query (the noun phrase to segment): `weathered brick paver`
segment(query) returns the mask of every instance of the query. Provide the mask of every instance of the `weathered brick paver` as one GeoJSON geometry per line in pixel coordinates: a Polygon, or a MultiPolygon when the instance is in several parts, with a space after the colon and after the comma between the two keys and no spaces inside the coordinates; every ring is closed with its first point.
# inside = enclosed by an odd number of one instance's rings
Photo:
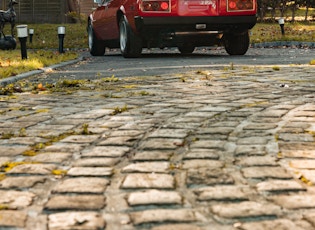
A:
{"type": "MultiPolygon", "coordinates": [[[[44,230],[79,229],[97,229],[131,230],[136,229],[171,230],[231,230],[235,229],[250,230],[290,229],[303,230],[315,229],[315,98],[315,68],[311,66],[281,66],[279,72],[268,66],[249,67],[236,65],[232,68],[220,66],[173,75],[100,79],[80,82],[77,87],[53,88],[35,93],[28,90],[12,95],[0,95],[0,229],[37,229],[44,230]]],[[[94,64],[88,60],[68,68],[83,70],[94,64]]],[[[26,80],[25,85],[42,81],[41,75],[26,80]]]]}

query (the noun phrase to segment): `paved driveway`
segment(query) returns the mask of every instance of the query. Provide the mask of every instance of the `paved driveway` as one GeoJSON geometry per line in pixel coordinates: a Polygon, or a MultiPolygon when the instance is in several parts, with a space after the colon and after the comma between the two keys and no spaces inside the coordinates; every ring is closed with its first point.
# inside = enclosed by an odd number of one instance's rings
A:
{"type": "MultiPolygon", "coordinates": [[[[308,65],[283,65],[279,63],[240,65],[235,61],[222,64],[219,60],[228,59],[224,55],[214,58],[218,63],[211,64],[211,57],[204,61],[209,63],[201,68],[188,68],[156,74],[134,75],[130,72],[122,77],[99,71],[110,62],[123,59],[116,55],[108,57],[93,58],[57,71],[36,76],[25,81],[21,87],[24,92],[0,96],[0,166],[0,228],[9,227],[27,229],[214,229],[315,229],[315,145],[314,141],[315,127],[315,67],[308,65]],[[52,84],[40,85],[44,80],[52,84]],[[70,81],[64,79],[82,79],[70,81]]],[[[156,61],[153,56],[136,60],[138,62],[156,61]]],[[[180,60],[185,63],[191,60],[187,57],[180,60]]],[[[251,55],[252,60],[263,61],[251,55]]],[[[250,60],[242,57],[239,61],[250,60]]],[[[171,53],[169,59],[174,59],[171,53]]]]}

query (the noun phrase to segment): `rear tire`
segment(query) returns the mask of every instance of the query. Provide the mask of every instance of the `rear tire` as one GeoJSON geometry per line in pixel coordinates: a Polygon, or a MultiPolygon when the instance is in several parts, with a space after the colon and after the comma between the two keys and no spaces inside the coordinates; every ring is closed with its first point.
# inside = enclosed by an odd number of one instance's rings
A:
{"type": "Polygon", "coordinates": [[[194,52],[195,48],[195,46],[186,44],[178,46],[178,50],[179,50],[181,54],[190,54],[194,52]]]}
{"type": "Polygon", "coordinates": [[[123,56],[123,57],[128,58],[136,58],[140,56],[142,51],[142,42],[141,38],[134,33],[131,28],[125,16],[122,16],[122,17],[119,24],[120,38],[120,49],[123,56]]]}
{"type": "Polygon", "coordinates": [[[93,56],[103,56],[105,53],[105,42],[96,38],[93,28],[90,22],[89,21],[88,28],[88,41],[90,54],[93,56]]]}
{"type": "Polygon", "coordinates": [[[247,51],[249,47],[250,42],[249,35],[248,31],[241,33],[230,33],[224,34],[223,39],[224,37],[224,44],[226,52],[231,55],[244,55],[247,51]]]}

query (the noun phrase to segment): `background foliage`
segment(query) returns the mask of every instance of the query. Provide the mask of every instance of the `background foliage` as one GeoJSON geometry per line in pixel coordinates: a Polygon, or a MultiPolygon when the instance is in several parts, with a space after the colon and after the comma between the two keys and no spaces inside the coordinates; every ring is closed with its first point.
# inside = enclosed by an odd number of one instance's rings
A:
{"type": "Polygon", "coordinates": [[[313,8],[315,7],[315,0],[261,0],[257,0],[258,4],[258,15],[260,21],[269,20],[275,20],[276,17],[283,17],[292,22],[296,21],[298,16],[298,20],[302,20],[307,21],[315,19],[315,12],[313,8]]]}

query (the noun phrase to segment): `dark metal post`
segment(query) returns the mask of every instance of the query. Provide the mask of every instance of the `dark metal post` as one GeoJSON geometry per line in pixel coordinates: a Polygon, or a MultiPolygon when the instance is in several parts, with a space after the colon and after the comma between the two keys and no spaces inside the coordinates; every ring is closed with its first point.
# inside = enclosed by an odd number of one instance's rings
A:
{"type": "Polygon", "coordinates": [[[285,22],[283,18],[280,18],[278,21],[278,22],[280,26],[282,35],[286,35],[285,34],[284,26],[285,22]]]}
{"type": "Polygon", "coordinates": [[[33,33],[34,35],[34,29],[29,29],[29,34],[30,38],[29,36],[29,42],[32,43],[33,33]]]}
{"type": "Polygon", "coordinates": [[[19,25],[15,28],[17,28],[17,32],[20,43],[21,49],[21,55],[22,59],[27,59],[27,49],[26,45],[27,39],[28,34],[27,25],[19,25]]]}
{"type": "Polygon", "coordinates": [[[63,50],[64,45],[65,29],[65,27],[63,26],[59,26],[58,29],[59,46],[59,53],[64,53],[64,48],[63,50]]]}

